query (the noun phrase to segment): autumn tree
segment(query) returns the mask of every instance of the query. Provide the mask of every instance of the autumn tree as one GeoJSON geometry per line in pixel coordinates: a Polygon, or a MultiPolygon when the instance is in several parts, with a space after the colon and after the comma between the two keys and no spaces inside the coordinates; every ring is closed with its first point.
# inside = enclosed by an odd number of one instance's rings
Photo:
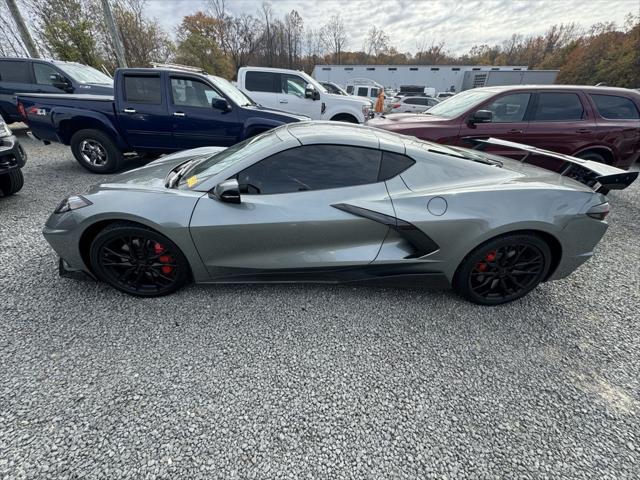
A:
{"type": "Polygon", "coordinates": [[[227,78],[232,78],[235,72],[232,63],[226,55],[221,51],[218,40],[220,21],[212,16],[200,11],[192,15],[183,17],[182,23],[178,29],[178,41],[175,58],[176,62],[201,68],[209,73],[227,78]]]}

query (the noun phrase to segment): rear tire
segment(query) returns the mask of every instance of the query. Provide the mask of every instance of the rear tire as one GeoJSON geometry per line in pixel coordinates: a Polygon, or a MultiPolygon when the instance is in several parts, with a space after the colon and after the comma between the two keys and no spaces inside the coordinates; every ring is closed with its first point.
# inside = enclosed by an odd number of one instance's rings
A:
{"type": "Polygon", "coordinates": [[[102,131],[93,129],[87,129],[76,132],[71,139],[70,144],[73,155],[81,166],[94,173],[110,173],[115,172],[121,168],[123,157],[122,153],[111,138],[102,131]]]}
{"type": "Polygon", "coordinates": [[[531,234],[508,234],[488,241],[476,248],[466,256],[458,268],[454,276],[453,287],[459,294],[471,302],[483,305],[497,305],[513,301],[524,296],[534,289],[547,276],[551,263],[551,250],[545,241],[537,235],[531,234]]]}
{"type": "Polygon", "coordinates": [[[14,169],[4,174],[0,175],[0,189],[3,196],[9,196],[14,194],[21,190],[24,184],[24,177],[22,171],[19,169],[14,169]]]}
{"type": "Polygon", "coordinates": [[[119,222],[108,226],[97,235],[91,244],[90,251],[90,260],[93,271],[99,279],[119,290],[134,296],[145,297],[157,297],[167,295],[176,291],[186,284],[191,278],[189,263],[176,244],[166,237],[148,228],[133,223],[119,222]]]}

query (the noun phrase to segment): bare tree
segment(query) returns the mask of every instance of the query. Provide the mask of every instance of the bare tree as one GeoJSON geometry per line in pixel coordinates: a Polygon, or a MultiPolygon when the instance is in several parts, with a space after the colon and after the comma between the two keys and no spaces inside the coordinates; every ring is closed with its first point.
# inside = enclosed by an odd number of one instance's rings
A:
{"type": "Polygon", "coordinates": [[[390,42],[389,36],[381,29],[379,29],[375,26],[372,26],[368,33],[364,43],[363,49],[368,57],[375,57],[376,61],[379,55],[388,53],[390,48],[389,44],[390,42]]]}
{"type": "Polygon", "coordinates": [[[348,39],[345,26],[339,14],[331,17],[329,21],[322,29],[322,37],[325,47],[332,55],[335,63],[341,64],[342,58],[342,54],[347,45],[348,39]]]}

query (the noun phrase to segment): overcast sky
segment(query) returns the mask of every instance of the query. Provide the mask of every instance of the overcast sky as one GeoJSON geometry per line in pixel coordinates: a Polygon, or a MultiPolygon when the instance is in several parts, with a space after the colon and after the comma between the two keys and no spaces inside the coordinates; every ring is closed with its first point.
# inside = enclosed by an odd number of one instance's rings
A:
{"type": "MultiPolygon", "coordinates": [[[[400,0],[271,0],[273,10],[280,17],[295,8],[304,19],[305,27],[319,28],[332,14],[339,13],[342,17],[349,35],[348,50],[361,50],[366,31],[373,25],[383,29],[389,36],[392,44],[402,52],[415,52],[418,44],[444,41],[448,50],[456,54],[465,53],[472,45],[485,43],[492,44],[501,42],[515,33],[526,35],[542,33],[553,24],[575,22],[587,27],[598,22],[615,22],[621,26],[628,13],[640,14],[640,0],[492,0],[482,1],[400,0]]],[[[148,14],[156,19],[173,34],[183,16],[207,8],[207,0],[149,0],[148,14]]],[[[255,13],[264,0],[227,0],[228,9],[235,14],[243,12],[255,13]]]]}

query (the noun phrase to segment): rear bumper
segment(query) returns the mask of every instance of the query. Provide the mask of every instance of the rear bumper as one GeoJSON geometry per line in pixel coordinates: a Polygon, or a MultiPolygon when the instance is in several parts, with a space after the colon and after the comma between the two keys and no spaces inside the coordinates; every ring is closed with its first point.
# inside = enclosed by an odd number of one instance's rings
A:
{"type": "Polygon", "coordinates": [[[11,135],[7,137],[0,138],[0,174],[2,174],[15,169],[20,169],[26,164],[27,158],[26,153],[15,136],[11,135]]]}

